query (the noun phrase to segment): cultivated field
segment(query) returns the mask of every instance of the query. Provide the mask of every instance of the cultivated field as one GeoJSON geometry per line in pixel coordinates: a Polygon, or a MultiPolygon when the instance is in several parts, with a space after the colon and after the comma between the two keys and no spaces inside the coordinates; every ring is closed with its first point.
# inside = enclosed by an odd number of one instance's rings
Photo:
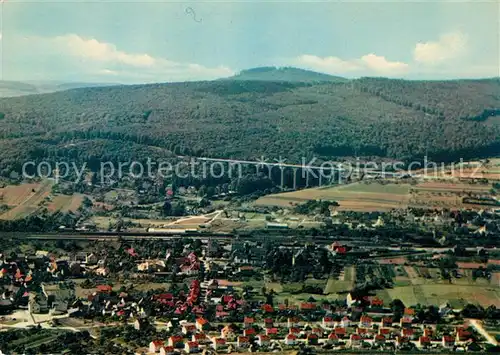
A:
{"type": "Polygon", "coordinates": [[[0,214],[0,219],[9,220],[19,219],[27,216],[33,213],[42,207],[45,199],[50,195],[52,184],[50,181],[46,181],[39,183],[18,185],[14,186],[10,185],[0,189],[0,196],[2,196],[1,203],[8,205],[11,209],[1,215],[0,214]]]}
{"type": "Polygon", "coordinates": [[[492,187],[492,184],[485,184],[461,182],[457,183],[428,181],[429,182],[424,182],[412,187],[410,205],[416,207],[439,208],[458,208],[481,209],[485,206],[463,203],[462,199],[465,197],[487,197],[492,187]]]}
{"type": "Polygon", "coordinates": [[[64,195],[60,195],[54,196],[50,202],[46,206],[49,211],[54,212],[59,211],[67,213],[68,212],[76,212],[81,205],[83,201],[84,196],[80,194],[70,195],[72,196],[64,195]]]}
{"type": "Polygon", "coordinates": [[[399,270],[396,270],[396,277],[393,278],[394,288],[377,291],[377,295],[382,298],[385,302],[389,302],[394,299],[400,299],[407,305],[413,305],[418,303],[429,305],[440,305],[448,302],[454,307],[458,308],[462,307],[468,303],[480,304],[485,307],[491,305],[500,306],[500,288],[498,282],[497,275],[493,274],[491,281],[483,278],[474,279],[471,270],[463,269],[459,269],[461,276],[460,278],[452,278],[451,283],[441,278],[439,269],[420,266],[398,266],[399,270]]]}
{"type": "Polygon", "coordinates": [[[498,287],[479,285],[464,285],[442,284],[423,284],[419,285],[412,285],[397,287],[391,289],[387,289],[377,292],[377,295],[383,299],[387,303],[394,299],[401,299],[405,305],[414,305],[418,303],[428,305],[440,305],[448,302],[454,306],[462,306],[468,303],[479,304],[486,307],[490,305],[500,306],[500,291],[498,287]]]}
{"type": "Polygon", "coordinates": [[[344,268],[339,277],[334,277],[332,276],[329,278],[324,290],[324,294],[330,294],[334,293],[350,291],[354,286],[355,272],[355,268],[352,266],[344,268]]]}
{"type": "Polygon", "coordinates": [[[0,203],[9,206],[9,210],[0,215],[0,219],[11,220],[23,218],[43,208],[47,208],[48,211],[53,212],[59,211],[66,212],[70,211],[75,212],[81,206],[84,196],[80,194],[76,194],[71,196],[67,195],[54,195],[51,193],[53,182],[46,180],[39,183],[33,183],[17,185],[9,185],[0,189],[0,203]]]}
{"type": "Polygon", "coordinates": [[[314,188],[265,196],[258,199],[254,204],[287,207],[292,207],[310,200],[333,200],[339,203],[338,211],[358,211],[362,212],[381,211],[387,211],[394,209],[412,207],[441,208],[459,208],[480,209],[485,207],[477,204],[467,204],[462,202],[463,197],[488,197],[492,186],[491,184],[482,184],[470,182],[428,181],[414,185],[394,182],[367,181],[350,184],[328,187],[314,188]]]}
{"type": "Polygon", "coordinates": [[[397,208],[406,208],[408,204],[410,196],[410,184],[404,184],[390,183],[384,184],[377,182],[362,182],[352,184],[329,187],[314,188],[265,196],[256,201],[256,205],[270,205],[286,207],[291,207],[310,200],[333,200],[338,202],[340,206],[337,210],[374,211],[385,211],[397,208]]]}

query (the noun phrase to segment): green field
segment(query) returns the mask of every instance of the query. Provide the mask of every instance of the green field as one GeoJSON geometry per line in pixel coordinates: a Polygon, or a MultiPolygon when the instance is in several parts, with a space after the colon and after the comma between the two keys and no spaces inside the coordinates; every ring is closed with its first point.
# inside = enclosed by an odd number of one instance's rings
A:
{"type": "Polygon", "coordinates": [[[354,285],[353,285],[355,270],[353,266],[344,268],[344,276],[342,281],[337,277],[330,277],[325,287],[324,292],[326,294],[334,294],[340,292],[348,291],[352,289],[354,285]]]}
{"type": "Polygon", "coordinates": [[[418,303],[428,305],[440,305],[448,302],[456,307],[460,307],[468,303],[479,304],[485,307],[491,305],[500,306],[500,288],[491,286],[487,287],[482,285],[462,285],[446,284],[424,284],[405,286],[382,290],[377,292],[378,296],[388,303],[394,299],[401,299],[405,305],[414,305],[418,303]]]}

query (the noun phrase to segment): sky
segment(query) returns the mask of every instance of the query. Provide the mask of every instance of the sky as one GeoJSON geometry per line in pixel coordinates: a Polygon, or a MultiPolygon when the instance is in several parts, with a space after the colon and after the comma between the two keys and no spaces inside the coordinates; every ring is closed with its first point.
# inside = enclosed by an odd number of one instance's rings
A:
{"type": "Polygon", "coordinates": [[[92,1],[0,0],[0,18],[1,80],[124,83],[141,83],[215,79],[230,76],[244,69],[262,66],[293,66],[346,77],[377,76],[412,79],[443,79],[493,77],[500,76],[500,6],[498,1],[422,1],[418,2],[402,1],[258,1],[177,2],[169,1],[92,1]]]}

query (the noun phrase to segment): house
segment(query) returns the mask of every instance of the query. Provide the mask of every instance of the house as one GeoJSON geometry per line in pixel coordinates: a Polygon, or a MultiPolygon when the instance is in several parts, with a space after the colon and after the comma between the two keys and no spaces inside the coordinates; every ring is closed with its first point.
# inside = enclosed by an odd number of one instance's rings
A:
{"type": "Polygon", "coordinates": [[[266,328],[266,335],[267,335],[273,338],[277,336],[278,332],[278,328],[274,327],[272,328],[266,328]]]}
{"type": "Polygon", "coordinates": [[[368,333],[368,329],[366,328],[358,327],[356,330],[356,334],[357,334],[363,337],[367,335],[368,333]]]}
{"type": "Polygon", "coordinates": [[[175,354],[175,350],[174,347],[170,346],[164,346],[160,348],[160,355],[173,355],[175,354]]]}
{"type": "Polygon", "coordinates": [[[285,344],[291,346],[295,345],[297,341],[297,336],[293,334],[288,334],[285,338],[285,344]]]}
{"type": "Polygon", "coordinates": [[[455,343],[455,339],[451,336],[447,335],[444,335],[442,338],[442,346],[445,348],[450,348],[454,347],[455,343]]]}
{"type": "Polygon", "coordinates": [[[381,321],[380,327],[385,328],[387,328],[392,327],[393,321],[394,320],[390,317],[383,317],[381,321]]]}
{"type": "Polygon", "coordinates": [[[472,335],[471,332],[468,331],[462,327],[458,327],[456,330],[456,342],[464,342],[470,339],[472,335]]]}
{"type": "Polygon", "coordinates": [[[163,347],[164,343],[163,341],[159,340],[154,340],[150,342],[149,347],[149,352],[151,353],[155,353],[159,352],[162,347],[163,347]]]}
{"type": "Polygon", "coordinates": [[[181,336],[177,335],[174,335],[169,337],[168,345],[173,347],[176,348],[183,348],[184,346],[184,338],[181,336]]]}
{"type": "Polygon", "coordinates": [[[310,345],[318,345],[318,336],[315,334],[309,334],[307,337],[307,344],[310,345]]]}
{"type": "Polygon", "coordinates": [[[399,349],[407,344],[409,344],[410,340],[408,337],[401,336],[397,336],[396,339],[396,345],[399,349]]]}
{"type": "Polygon", "coordinates": [[[313,302],[308,302],[304,303],[301,303],[300,308],[301,311],[314,311],[316,308],[316,304],[313,302]]]}
{"type": "Polygon", "coordinates": [[[98,285],[96,288],[98,293],[111,293],[112,289],[112,286],[108,285],[98,285]]]}
{"type": "Polygon", "coordinates": [[[273,319],[271,318],[265,318],[264,321],[264,328],[269,329],[267,328],[272,328],[273,326],[273,319]]]}
{"type": "Polygon", "coordinates": [[[404,316],[405,316],[412,319],[412,321],[415,315],[415,310],[411,308],[405,308],[404,311],[404,316]]]}
{"type": "Polygon", "coordinates": [[[196,326],[194,324],[188,323],[184,323],[182,326],[182,333],[187,335],[188,334],[192,334],[196,332],[196,326]]]}
{"type": "Polygon", "coordinates": [[[384,335],[379,334],[375,335],[375,336],[373,340],[374,344],[381,345],[385,343],[386,339],[384,335]]]}
{"type": "Polygon", "coordinates": [[[333,318],[328,316],[327,316],[323,318],[322,323],[323,327],[326,328],[333,328],[335,323],[333,318]]]}
{"type": "Polygon", "coordinates": [[[246,348],[250,346],[250,339],[248,337],[242,336],[238,336],[237,341],[237,347],[240,348],[246,348]]]}
{"type": "Polygon", "coordinates": [[[270,343],[270,337],[266,335],[262,335],[260,333],[257,337],[257,342],[259,346],[268,346],[270,343]]]}
{"type": "Polygon", "coordinates": [[[401,333],[402,336],[405,337],[412,338],[414,335],[414,330],[410,328],[402,328],[401,333]]]}
{"type": "Polygon", "coordinates": [[[227,347],[226,344],[226,340],[223,338],[218,337],[214,337],[213,339],[212,337],[212,348],[213,346],[214,350],[219,351],[224,349],[227,347]]]}
{"type": "Polygon", "coordinates": [[[350,339],[350,346],[353,347],[357,347],[361,345],[362,339],[360,335],[358,334],[351,334],[350,339]]]}
{"type": "Polygon", "coordinates": [[[351,326],[351,320],[346,316],[342,318],[341,322],[341,326],[345,328],[351,326]]]}
{"type": "Polygon", "coordinates": [[[419,346],[422,347],[430,346],[431,342],[431,339],[427,336],[420,336],[419,339],[419,346]]]}
{"type": "Polygon", "coordinates": [[[244,317],[244,327],[247,328],[252,327],[255,322],[254,318],[250,317],[244,317]]]}
{"type": "Polygon", "coordinates": [[[351,292],[351,293],[348,294],[346,298],[346,302],[348,307],[351,307],[356,304],[360,304],[369,302],[368,297],[361,294],[351,292]]]}
{"type": "Polygon", "coordinates": [[[342,327],[338,327],[334,329],[334,333],[340,338],[344,338],[345,337],[347,333],[346,328],[342,327]]]}
{"type": "Polygon", "coordinates": [[[334,344],[334,345],[338,344],[339,340],[339,337],[333,332],[328,335],[328,340],[326,341],[330,344],[334,344]]]}
{"type": "Polygon", "coordinates": [[[400,320],[400,327],[403,328],[411,328],[412,326],[412,318],[405,316],[403,316],[400,320]]]}
{"type": "Polygon", "coordinates": [[[247,328],[249,329],[244,329],[243,334],[246,337],[252,338],[256,336],[256,332],[255,328],[247,328]]]}
{"type": "Polygon", "coordinates": [[[373,321],[371,317],[364,315],[360,317],[360,320],[359,327],[370,328],[372,327],[372,323],[373,321]]]}
{"type": "Polygon", "coordinates": [[[230,325],[226,325],[221,331],[221,338],[228,339],[234,338],[236,336],[235,331],[235,329],[230,325]]]}
{"type": "Polygon", "coordinates": [[[289,328],[289,334],[293,334],[296,335],[300,334],[300,329],[295,327],[291,327],[293,328],[289,328]]]}
{"type": "Polygon", "coordinates": [[[371,299],[370,302],[371,307],[375,308],[379,308],[383,307],[384,303],[380,298],[376,297],[375,297],[371,299]]]}
{"type": "Polygon", "coordinates": [[[426,337],[432,338],[434,335],[434,330],[432,328],[428,327],[427,326],[424,330],[423,335],[426,337]]]}
{"type": "Polygon", "coordinates": [[[196,321],[196,329],[198,329],[198,331],[205,331],[210,329],[210,325],[208,321],[204,318],[198,318],[196,321]]]}
{"type": "Polygon", "coordinates": [[[386,337],[390,335],[391,333],[391,329],[387,328],[379,328],[378,333],[379,334],[386,336],[386,337]]]}
{"type": "Polygon", "coordinates": [[[199,344],[196,342],[190,341],[185,344],[185,351],[188,353],[195,353],[199,351],[199,344]]]}
{"type": "Polygon", "coordinates": [[[199,333],[197,334],[193,334],[191,338],[191,341],[196,342],[199,344],[204,344],[209,342],[209,340],[205,333],[199,333]]]}

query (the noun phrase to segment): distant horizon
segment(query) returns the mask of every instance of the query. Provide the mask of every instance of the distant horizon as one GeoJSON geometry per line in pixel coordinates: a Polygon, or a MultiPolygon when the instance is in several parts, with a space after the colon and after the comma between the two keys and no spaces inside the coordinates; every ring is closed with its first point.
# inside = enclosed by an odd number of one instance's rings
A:
{"type": "Polygon", "coordinates": [[[348,80],[357,80],[363,78],[382,78],[392,80],[419,81],[449,81],[484,80],[491,80],[500,79],[500,75],[496,76],[486,77],[462,78],[444,78],[426,79],[380,76],[369,76],[349,77],[313,70],[293,66],[265,65],[263,66],[255,67],[243,69],[236,72],[230,76],[216,78],[204,80],[203,79],[199,80],[195,79],[191,80],[169,81],[133,82],[135,83],[115,82],[75,81],[67,81],[54,79],[40,80],[0,80],[0,82],[11,83],[20,83],[34,85],[41,85],[50,84],[55,85],[74,84],[78,84],[102,86],[112,86],[143,85],[169,83],[198,82],[211,81],[230,79],[241,74],[241,73],[257,69],[273,68],[277,70],[284,69],[297,69],[306,72],[341,78],[348,80]]]}

